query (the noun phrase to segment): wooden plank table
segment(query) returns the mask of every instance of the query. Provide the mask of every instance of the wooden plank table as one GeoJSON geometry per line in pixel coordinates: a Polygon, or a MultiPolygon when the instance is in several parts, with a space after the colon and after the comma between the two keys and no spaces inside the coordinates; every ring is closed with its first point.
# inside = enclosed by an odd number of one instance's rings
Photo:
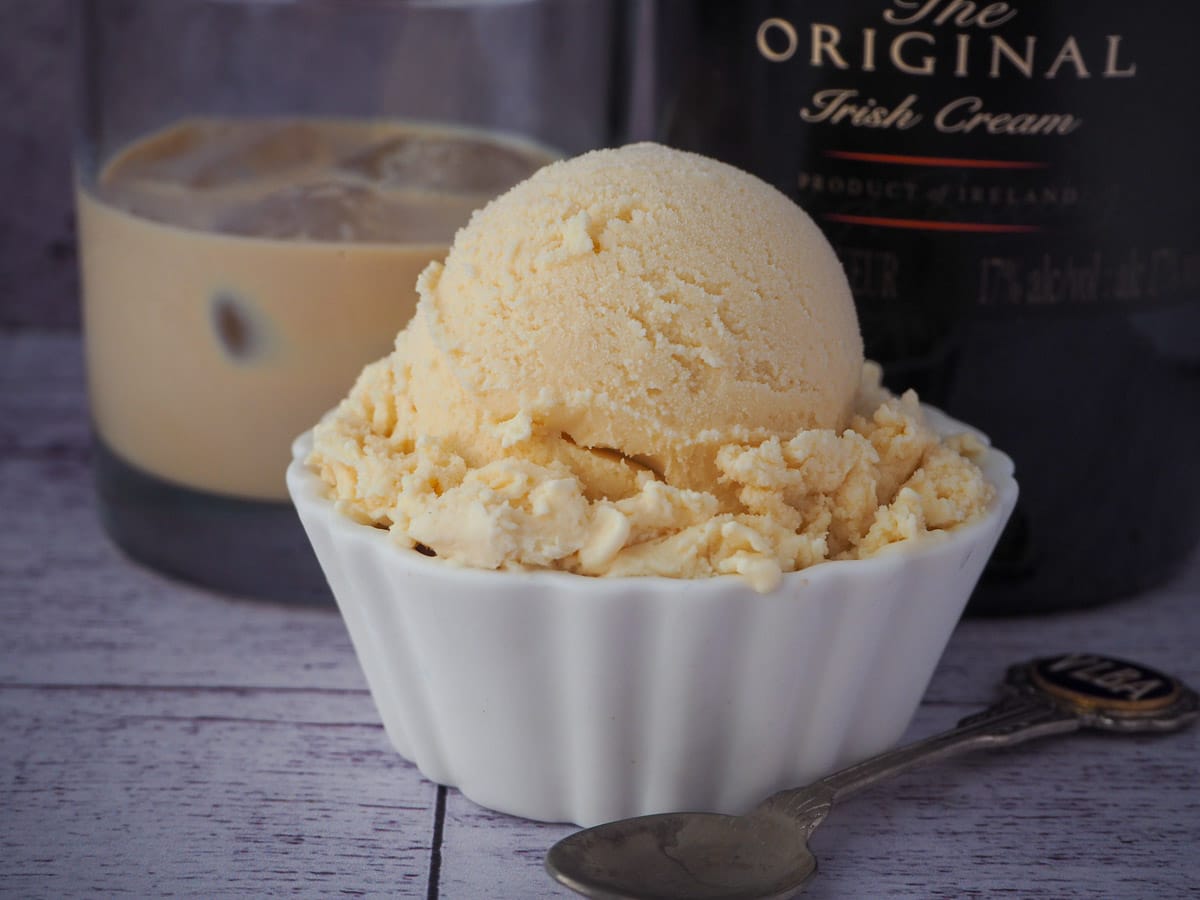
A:
{"type": "MultiPolygon", "coordinates": [[[[353,895],[459,898],[567,897],[542,874],[542,854],[571,826],[537,824],[487,811],[423,778],[388,746],[337,612],[240,602],[176,583],[127,561],[99,530],[91,491],[79,342],[75,336],[22,333],[0,336],[0,893],[15,897],[353,895]]],[[[1082,734],[937,765],[876,788],[836,811],[813,842],[823,868],[805,896],[821,898],[950,897],[1160,898],[1200,896],[1200,728],[1165,737],[1082,734]]],[[[964,622],[957,628],[908,736],[930,734],[990,701],[1006,664],[1035,655],[1078,649],[1134,658],[1200,683],[1199,553],[1173,582],[1142,597],[1095,611],[1033,619],[964,622]]]]}

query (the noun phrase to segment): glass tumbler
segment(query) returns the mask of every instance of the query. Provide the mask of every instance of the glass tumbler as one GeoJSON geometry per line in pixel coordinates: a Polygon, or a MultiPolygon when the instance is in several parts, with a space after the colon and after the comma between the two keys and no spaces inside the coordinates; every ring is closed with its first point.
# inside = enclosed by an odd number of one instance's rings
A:
{"type": "Polygon", "coordinates": [[[236,595],[294,603],[330,603],[324,580],[285,494],[284,475],[291,441],[343,397],[363,365],[386,354],[415,307],[415,277],[430,260],[441,257],[472,210],[555,158],[619,142],[623,72],[619,0],[77,0],[80,110],[75,159],[85,342],[99,510],[107,533],[130,557],[178,577],[236,595]]]}

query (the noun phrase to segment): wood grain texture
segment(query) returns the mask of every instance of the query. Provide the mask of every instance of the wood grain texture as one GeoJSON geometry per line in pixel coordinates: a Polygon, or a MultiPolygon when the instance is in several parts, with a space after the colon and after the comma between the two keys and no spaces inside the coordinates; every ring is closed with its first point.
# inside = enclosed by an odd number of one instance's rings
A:
{"type": "Polygon", "coordinates": [[[104,538],[94,511],[86,463],[81,460],[0,459],[0,501],[7,510],[23,510],[24,526],[0,532],[0,573],[6,594],[0,618],[0,681],[42,684],[122,684],[347,689],[366,690],[341,620],[333,610],[300,610],[229,599],[175,582],[128,561],[104,538]]]}
{"type": "Polygon", "coordinates": [[[252,896],[290,892],[423,894],[427,885],[434,787],[395,756],[375,723],[352,720],[367,709],[352,696],[347,712],[340,696],[316,694],[287,698],[293,719],[259,693],[172,691],[168,703],[155,691],[13,689],[0,690],[0,758],[4,763],[3,888],[21,896],[154,895],[177,891],[215,896],[252,896]]]}
{"type": "MultiPolygon", "coordinates": [[[[542,854],[572,827],[527,822],[481,809],[452,790],[441,792],[390,750],[337,613],[234,601],[174,582],[129,562],[103,537],[95,513],[87,462],[87,431],[78,338],[27,334],[0,338],[0,893],[16,897],[357,895],[458,898],[565,898],[542,872],[542,854]]],[[[1200,896],[1200,728],[1175,736],[1139,737],[1081,734],[945,763],[876,787],[835,811],[813,840],[822,871],[806,896],[817,898],[963,897],[1180,898],[1200,896]]],[[[955,632],[908,737],[943,729],[992,699],[1008,662],[1076,648],[1144,660],[1200,684],[1199,554],[1173,583],[1133,601],[1096,610],[1034,619],[966,621],[955,632]]]]}

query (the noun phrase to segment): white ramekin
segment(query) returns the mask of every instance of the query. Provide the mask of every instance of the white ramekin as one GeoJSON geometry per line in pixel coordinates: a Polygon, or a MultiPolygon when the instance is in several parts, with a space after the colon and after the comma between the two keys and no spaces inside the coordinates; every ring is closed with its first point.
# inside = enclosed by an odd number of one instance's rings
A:
{"type": "MultiPolygon", "coordinates": [[[[385,531],[356,523],[336,512],[318,476],[305,465],[312,433],[296,440],[286,484],[331,587],[390,740],[429,780],[455,787],[484,807],[533,819],[590,825],[621,817],[671,810],[744,811],[777,789],[798,785],[890,747],[905,730],[1017,497],[1012,461],[991,449],[981,465],[997,494],[985,516],[963,527],[890,548],[866,560],[826,562],[786,576],[776,591],[759,595],[740,579],[593,578],[558,572],[492,572],[457,567],[397,546],[385,531]]],[[[931,423],[944,433],[970,429],[926,407],[931,423]]]]}

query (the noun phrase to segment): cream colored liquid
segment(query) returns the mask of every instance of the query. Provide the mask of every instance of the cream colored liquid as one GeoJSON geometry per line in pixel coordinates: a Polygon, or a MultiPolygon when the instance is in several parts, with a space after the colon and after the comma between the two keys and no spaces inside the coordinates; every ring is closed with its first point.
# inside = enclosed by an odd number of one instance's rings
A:
{"type": "Polygon", "coordinates": [[[554,158],[541,148],[481,132],[441,130],[395,122],[193,120],[133,143],[110,162],[94,185],[77,190],[89,389],[94,423],[106,444],[129,463],[168,482],[220,494],[263,500],[286,499],[283,476],[291,441],[343,396],[364,364],[387,353],[416,306],[415,278],[430,260],[443,257],[455,232],[478,206],[554,158]]]}

